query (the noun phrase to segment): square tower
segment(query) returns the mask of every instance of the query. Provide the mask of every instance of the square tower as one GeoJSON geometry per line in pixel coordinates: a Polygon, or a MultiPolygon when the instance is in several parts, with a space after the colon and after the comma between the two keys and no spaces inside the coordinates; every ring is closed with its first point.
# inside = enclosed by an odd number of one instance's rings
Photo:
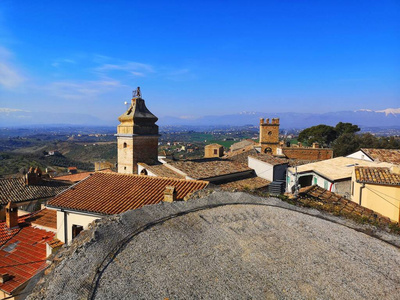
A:
{"type": "Polygon", "coordinates": [[[158,158],[158,142],[159,134],[158,125],[155,124],[158,118],[147,109],[144,99],[141,98],[140,87],[133,94],[130,106],[127,111],[118,118],[120,122],[117,129],[118,169],[118,173],[137,174],[137,163],[141,162],[149,164],[153,164],[157,162],[158,158]]]}
{"type": "Polygon", "coordinates": [[[277,150],[279,146],[279,118],[273,118],[271,123],[270,124],[269,119],[264,120],[262,117],[260,120],[260,140],[261,152],[264,153],[268,153],[273,155],[277,155],[277,150]]]}

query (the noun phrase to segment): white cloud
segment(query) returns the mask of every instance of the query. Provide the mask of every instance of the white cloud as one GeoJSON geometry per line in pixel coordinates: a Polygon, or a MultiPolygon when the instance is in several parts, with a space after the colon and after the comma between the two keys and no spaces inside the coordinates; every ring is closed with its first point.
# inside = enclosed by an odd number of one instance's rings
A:
{"type": "Polygon", "coordinates": [[[111,72],[115,71],[119,71],[126,72],[132,75],[136,76],[143,77],[149,74],[150,73],[155,73],[154,68],[150,65],[142,63],[134,62],[130,62],[122,61],[124,62],[110,63],[102,64],[101,66],[94,68],[95,72],[99,73],[99,75],[103,75],[103,76],[111,72]]]}
{"type": "Polygon", "coordinates": [[[30,112],[25,110],[20,109],[10,108],[0,108],[0,113],[5,113],[9,114],[7,113],[18,112],[30,112]]]}
{"type": "Polygon", "coordinates": [[[21,83],[25,81],[25,79],[22,75],[20,71],[11,63],[12,58],[12,54],[8,50],[3,47],[0,47],[0,86],[1,86],[7,89],[12,89],[18,87],[21,83]]]}
{"type": "Polygon", "coordinates": [[[123,86],[119,81],[113,80],[99,80],[97,81],[85,81],[81,82],[69,81],[59,81],[51,83],[48,87],[44,88],[52,95],[61,98],[74,100],[87,99],[92,99],[100,95],[121,87],[123,86]]]}

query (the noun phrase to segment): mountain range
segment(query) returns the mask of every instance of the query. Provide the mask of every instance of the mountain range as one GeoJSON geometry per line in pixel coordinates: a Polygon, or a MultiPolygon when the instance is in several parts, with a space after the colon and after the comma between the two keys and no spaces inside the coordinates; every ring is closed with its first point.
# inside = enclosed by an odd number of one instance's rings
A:
{"type": "MultiPolygon", "coordinates": [[[[195,118],[166,117],[159,117],[158,125],[163,126],[178,126],[182,125],[189,126],[231,126],[258,125],[260,118],[280,118],[281,128],[304,128],[320,124],[335,125],[339,122],[349,122],[357,125],[361,127],[385,127],[400,126],[400,108],[391,108],[375,111],[368,109],[362,109],[354,111],[342,111],[322,113],[305,113],[287,112],[283,113],[247,112],[243,112],[227,115],[212,115],[195,118]]],[[[0,108],[0,126],[5,127],[11,127],[31,125],[59,124],[72,125],[103,126],[116,126],[118,123],[117,119],[113,122],[107,122],[91,115],[74,113],[58,113],[32,112],[14,109],[0,108]]]]}

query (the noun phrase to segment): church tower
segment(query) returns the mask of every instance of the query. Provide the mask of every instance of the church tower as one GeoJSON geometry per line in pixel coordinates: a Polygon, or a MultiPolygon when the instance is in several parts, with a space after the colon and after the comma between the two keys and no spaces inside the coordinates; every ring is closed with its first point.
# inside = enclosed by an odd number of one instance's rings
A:
{"type": "Polygon", "coordinates": [[[271,124],[267,118],[264,123],[264,118],[261,118],[260,121],[260,139],[261,153],[268,153],[274,155],[276,155],[279,144],[279,118],[273,118],[271,124]]]}
{"type": "Polygon", "coordinates": [[[137,163],[141,162],[149,164],[154,164],[158,159],[158,142],[159,134],[158,125],[154,124],[157,122],[158,118],[147,109],[144,99],[141,98],[140,88],[138,87],[133,93],[131,104],[127,111],[118,118],[120,122],[117,128],[118,166],[118,173],[137,174],[137,163]]]}

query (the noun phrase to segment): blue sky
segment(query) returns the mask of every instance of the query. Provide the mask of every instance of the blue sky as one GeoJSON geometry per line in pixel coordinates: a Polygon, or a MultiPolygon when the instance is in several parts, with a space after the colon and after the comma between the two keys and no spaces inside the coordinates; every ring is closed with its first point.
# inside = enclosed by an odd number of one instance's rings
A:
{"type": "Polygon", "coordinates": [[[366,108],[375,110],[400,107],[400,4],[399,0],[385,1],[302,1],[296,0],[250,1],[35,1],[1,0],[0,5],[0,108],[34,111],[86,113],[108,120],[114,119],[125,110],[124,101],[129,101],[133,89],[140,85],[148,107],[158,116],[191,117],[234,113],[242,111],[281,112],[325,112],[366,108]]]}

